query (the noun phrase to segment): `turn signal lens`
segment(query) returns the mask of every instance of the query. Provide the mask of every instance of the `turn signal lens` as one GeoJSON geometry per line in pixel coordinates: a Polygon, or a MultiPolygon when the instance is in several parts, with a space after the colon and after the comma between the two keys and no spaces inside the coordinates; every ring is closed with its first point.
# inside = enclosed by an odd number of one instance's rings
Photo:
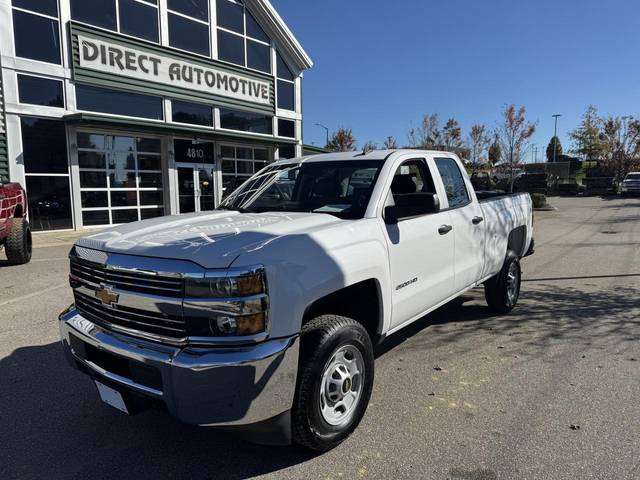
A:
{"type": "Polygon", "coordinates": [[[211,321],[212,327],[215,320],[215,329],[212,333],[220,335],[231,336],[243,336],[257,334],[265,331],[266,327],[266,318],[265,313],[259,313],[257,314],[233,317],[229,316],[218,317],[214,320],[211,321]]]}

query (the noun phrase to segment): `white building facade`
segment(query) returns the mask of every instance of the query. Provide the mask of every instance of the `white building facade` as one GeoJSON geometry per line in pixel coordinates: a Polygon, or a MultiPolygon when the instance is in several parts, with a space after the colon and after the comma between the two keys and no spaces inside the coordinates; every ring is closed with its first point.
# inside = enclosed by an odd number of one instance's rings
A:
{"type": "Polygon", "coordinates": [[[0,0],[0,178],[21,183],[27,189],[30,222],[35,231],[107,226],[164,215],[210,210],[250,175],[275,159],[302,155],[302,73],[313,64],[268,0],[0,0]]]}

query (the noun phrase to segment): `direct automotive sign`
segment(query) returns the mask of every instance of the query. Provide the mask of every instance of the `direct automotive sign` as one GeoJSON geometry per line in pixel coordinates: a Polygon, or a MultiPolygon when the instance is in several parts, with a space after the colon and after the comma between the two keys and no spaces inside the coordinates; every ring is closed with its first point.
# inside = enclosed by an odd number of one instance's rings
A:
{"type": "Polygon", "coordinates": [[[240,74],[227,72],[219,69],[138,49],[78,35],[80,66],[89,69],[189,89],[270,106],[270,83],[240,74]]]}

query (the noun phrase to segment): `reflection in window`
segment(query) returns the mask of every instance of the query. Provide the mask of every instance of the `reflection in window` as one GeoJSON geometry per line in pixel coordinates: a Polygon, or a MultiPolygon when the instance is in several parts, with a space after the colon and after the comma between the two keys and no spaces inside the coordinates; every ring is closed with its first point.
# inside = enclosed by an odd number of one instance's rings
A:
{"type": "Polygon", "coordinates": [[[25,104],[31,104],[64,108],[63,85],[62,81],[28,75],[18,74],[18,80],[19,102],[25,104]]]}
{"type": "Polygon", "coordinates": [[[158,97],[134,93],[120,91],[80,84],[76,84],[76,95],[77,109],[82,110],[121,115],[159,120],[163,120],[163,107],[162,98],[158,97]]]}
{"type": "Polygon", "coordinates": [[[71,213],[71,206],[69,182],[69,176],[54,176],[26,175],[26,186],[28,202],[29,218],[32,229],[36,231],[46,230],[69,229],[73,228],[71,213]]]}
{"type": "Polygon", "coordinates": [[[13,20],[15,51],[16,56],[50,63],[61,64],[59,25],[57,17],[48,17],[37,15],[14,9],[13,14],[13,20]]]}
{"type": "Polygon", "coordinates": [[[250,13],[242,4],[226,0],[218,0],[217,4],[218,46],[218,59],[271,74],[271,42],[269,38],[250,13]]]}
{"type": "Polygon", "coordinates": [[[23,157],[25,173],[45,173],[68,174],[67,143],[64,121],[29,117],[22,116],[21,121],[21,126],[23,150],[23,157]]]}
{"type": "Polygon", "coordinates": [[[272,134],[272,117],[265,115],[229,109],[225,108],[220,108],[220,115],[221,127],[227,129],[237,130],[255,133],[272,134]]]}
{"type": "Polygon", "coordinates": [[[207,126],[213,126],[213,110],[211,106],[175,100],[172,100],[172,120],[175,122],[184,123],[207,126]]]}
{"type": "Polygon", "coordinates": [[[295,111],[295,89],[294,76],[293,74],[279,53],[277,53],[277,107],[288,110],[295,111]]]}
{"type": "Polygon", "coordinates": [[[161,141],[157,138],[116,135],[107,135],[95,132],[78,132],[77,137],[81,203],[83,221],[87,225],[107,225],[148,218],[164,214],[163,179],[161,149],[161,141]]]}
{"type": "Polygon", "coordinates": [[[159,29],[157,0],[71,0],[71,16],[74,20],[110,30],[117,31],[132,36],[157,43],[159,42],[159,29]],[[117,18],[119,13],[119,23],[117,18]]]}
{"type": "Polygon", "coordinates": [[[456,162],[450,158],[436,158],[435,162],[445,187],[449,205],[449,208],[456,208],[465,205],[470,201],[464,179],[456,162]]]}
{"type": "Polygon", "coordinates": [[[209,13],[207,0],[168,0],[168,19],[169,43],[171,46],[210,57],[209,13]]]}

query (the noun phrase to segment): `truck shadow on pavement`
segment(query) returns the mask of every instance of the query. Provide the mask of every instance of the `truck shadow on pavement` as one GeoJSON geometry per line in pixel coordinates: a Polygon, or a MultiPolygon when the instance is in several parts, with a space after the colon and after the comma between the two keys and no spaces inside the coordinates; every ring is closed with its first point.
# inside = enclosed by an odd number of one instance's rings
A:
{"type": "MultiPolygon", "coordinates": [[[[315,455],[297,447],[266,447],[253,445],[214,430],[184,425],[161,412],[148,412],[130,418],[102,404],[92,383],[85,375],[70,369],[57,342],[46,345],[21,348],[0,361],[0,429],[4,438],[0,459],[0,478],[159,478],[240,479],[277,471],[311,460],[315,455]]],[[[520,303],[511,315],[495,317],[482,302],[481,291],[476,290],[446,305],[389,338],[376,349],[379,359],[393,349],[423,349],[450,344],[455,354],[472,350],[479,340],[472,339],[488,333],[528,346],[527,355],[545,356],[546,349],[556,342],[579,342],[591,346],[599,342],[619,348],[625,343],[632,346],[640,340],[640,308],[637,288],[595,289],[592,295],[584,290],[559,284],[531,283],[524,289],[520,303]]]]}

